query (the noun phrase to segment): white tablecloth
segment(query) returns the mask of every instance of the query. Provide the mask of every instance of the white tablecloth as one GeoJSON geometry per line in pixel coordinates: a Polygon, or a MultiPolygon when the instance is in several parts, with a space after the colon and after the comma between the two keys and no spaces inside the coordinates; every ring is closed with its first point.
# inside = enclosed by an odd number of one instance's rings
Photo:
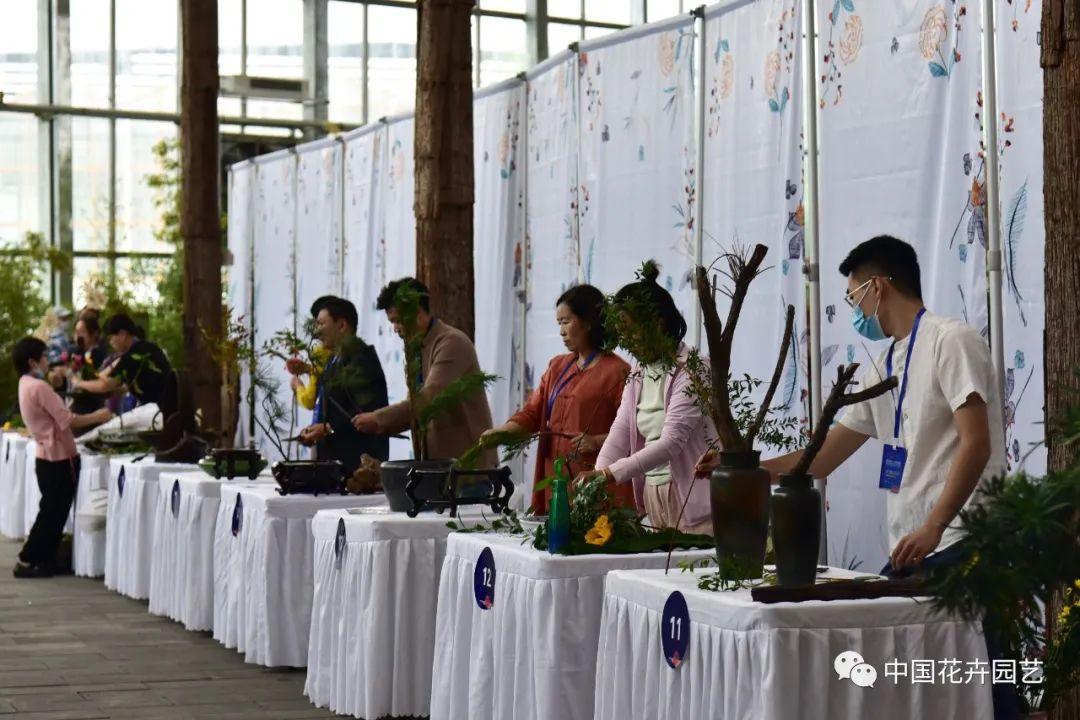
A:
{"type": "Polygon", "coordinates": [[[80,447],[81,466],[78,486],[73,511],[73,569],[77,576],[94,578],[103,576],[105,571],[106,537],[105,522],[80,522],[79,512],[89,512],[92,502],[93,494],[107,493],[110,462],[109,456],[91,452],[80,447]]]}
{"type": "MultiPolygon", "coordinates": [[[[554,556],[522,544],[521,538],[497,535],[456,533],[449,536],[439,589],[432,691],[431,718],[483,720],[584,720],[593,718],[594,684],[605,574],[614,569],[665,567],[666,553],[627,555],[554,556]],[[474,594],[474,568],[483,549],[490,548],[495,565],[494,604],[489,610],[480,609],[474,594]]],[[[713,551],[677,552],[672,561],[711,555],[713,551]]]]}
{"type": "MultiPolygon", "coordinates": [[[[715,592],[698,590],[694,574],[647,571],[612,572],[607,580],[596,682],[595,717],[601,720],[687,720],[752,718],[764,720],[856,718],[892,719],[927,718],[992,718],[991,684],[912,684],[909,678],[886,678],[886,663],[896,660],[908,663],[913,660],[987,661],[987,652],[980,625],[966,623],[935,612],[928,602],[905,598],[868,600],[764,604],[752,602],[749,590],[715,592]],[[689,643],[679,669],[669,667],[661,649],[661,618],[667,598],[676,590],[684,595],[690,620],[689,643]],[[834,672],[835,657],[846,651],[858,652],[877,672],[873,687],[861,687],[834,672]]],[[[854,574],[831,569],[828,576],[849,577],[854,574]]]]}
{"type": "MultiPolygon", "coordinates": [[[[336,713],[371,719],[387,716],[429,716],[437,596],[440,571],[445,554],[448,516],[425,512],[413,519],[382,506],[357,510],[321,510],[313,520],[315,570],[308,666],[305,693],[317,707],[327,707],[336,713]],[[334,548],[340,522],[344,522],[345,538],[339,555],[334,548]]],[[[479,514],[463,513],[463,519],[476,520],[479,514]]]]}
{"type": "Polygon", "coordinates": [[[280,496],[271,486],[237,488],[223,485],[215,530],[214,637],[227,646],[237,648],[249,663],[272,667],[306,667],[313,589],[313,563],[314,543],[310,522],[318,510],[368,506],[385,503],[385,496],[297,495],[280,496]],[[238,497],[241,503],[239,532],[234,536],[231,530],[238,497]]]}
{"type": "Polygon", "coordinates": [[[159,475],[157,517],[154,527],[153,556],[149,595],[149,612],[176,620],[192,631],[207,631],[213,629],[214,591],[214,554],[215,530],[222,486],[230,484],[245,487],[273,482],[269,475],[262,476],[254,483],[246,479],[220,480],[200,471],[164,472],[159,475]]]}
{"type": "Polygon", "coordinates": [[[134,599],[148,598],[153,550],[153,532],[158,491],[158,477],[163,472],[191,471],[195,466],[190,464],[157,463],[150,456],[135,462],[128,458],[112,458],[110,462],[108,515],[106,529],[106,553],[105,586],[134,599]],[[122,492],[119,480],[122,471],[124,476],[122,492]]]}
{"type": "Polygon", "coordinates": [[[13,539],[23,538],[26,533],[25,520],[25,476],[26,448],[30,438],[16,433],[6,432],[3,436],[0,458],[0,534],[13,539]]]}

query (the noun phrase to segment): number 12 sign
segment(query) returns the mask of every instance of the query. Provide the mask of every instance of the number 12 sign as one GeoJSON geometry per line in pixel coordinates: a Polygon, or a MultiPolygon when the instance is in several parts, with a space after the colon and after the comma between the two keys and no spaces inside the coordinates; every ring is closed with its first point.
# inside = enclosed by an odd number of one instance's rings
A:
{"type": "Polygon", "coordinates": [[[661,620],[661,631],[662,647],[665,660],[670,667],[677,669],[684,663],[689,643],[690,623],[687,604],[683,595],[675,590],[668,598],[665,604],[661,620]]]}
{"type": "Polygon", "coordinates": [[[493,606],[496,571],[492,552],[490,548],[485,547],[479,556],[474,569],[474,594],[478,607],[483,610],[488,610],[493,606]]]}

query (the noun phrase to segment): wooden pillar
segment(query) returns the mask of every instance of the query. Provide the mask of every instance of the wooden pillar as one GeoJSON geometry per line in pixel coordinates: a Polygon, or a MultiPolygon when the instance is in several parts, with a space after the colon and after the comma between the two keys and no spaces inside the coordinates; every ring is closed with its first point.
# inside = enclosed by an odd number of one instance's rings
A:
{"type": "MultiPolygon", "coordinates": [[[[1043,0],[1041,49],[1044,87],[1044,136],[1045,298],[1046,315],[1044,343],[1046,418],[1049,470],[1060,471],[1080,461],[1080,447],[1064,443],[1053,431],[1069,406],[1076,403],[1077,372],[1080,367],[1080,256],[1076,251],[1080,246],[1080,127],[1070,109],[1080,108],[1080,3],[1075,0],[1043,0]]],[[[1080,720],[1080,688],[1074,687],[1050,714],[1057,720],[1080,720]]],[[[1054,598],[1048,613],[1051,633],[1060,608],[1059,596],[1054,598]]]]}
{"type": "Polygon", "coordinates": [[[181,210],[180,227],[184,245],[184,336],[189,375],[194,386],[196,407],[202,411],[202,428],[221,430],[221,374],[205,344],[204,333],[217,338],[222,330],[222,287],[221,274],[223,258],[219,183],[219,145],[217,100],[219,89],[218,62],[218,0],[181,0],[182,68],[181,103],[181,210]]]}
{"type": "Polygon", "coordinates": [[[417,256],[417,275],[431,290],[433,311],[448,322],[474,338],[473,204],[474,200],[472,66],[470,19],[475,0],[421,0],[418,4],[418,41],[417,96],[415,123],[415,200],[417,256]]]}

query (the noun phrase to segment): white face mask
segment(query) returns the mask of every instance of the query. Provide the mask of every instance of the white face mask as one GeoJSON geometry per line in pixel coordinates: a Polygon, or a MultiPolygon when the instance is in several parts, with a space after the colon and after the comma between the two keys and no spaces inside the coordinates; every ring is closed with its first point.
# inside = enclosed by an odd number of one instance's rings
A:
{"type": "Polygon", "coordinates": [[[46,371],[38,365],[31,363],[29,373],[30,375],[39,379],[44,379],[46,375],[46,371]]]}

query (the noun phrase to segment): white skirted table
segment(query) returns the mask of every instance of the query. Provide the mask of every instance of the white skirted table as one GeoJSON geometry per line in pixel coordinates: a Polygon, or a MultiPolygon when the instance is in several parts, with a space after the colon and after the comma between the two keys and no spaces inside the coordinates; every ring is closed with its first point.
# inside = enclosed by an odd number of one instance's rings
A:
{"type": "Polygon", "coordinates": [[[94,578],[103,576],[105,572],[106,539],[105,516],[95,517],[93,506],[99,497],[104,499],[107,495],[110,460],[108,455],[94,453],[80,447],[81,466],[75,501],[73,505],[73,570],[77,576],[94,578]]]}
{"type": "MultiPolygon", "coordinates": [[[[667,554],[561,556],[535,550],[514,536],[457,533],[449,535],[439,588],[432,684],[431,719],[524,720],[538,719],[584,720],[593,718],[593,698],[605,574],[615,569],[664,568],[667,554]]],[[[715,551],[675,552],[672,565],[682,560],[706,557],[715,551]]]]}
{"type": "MultiPolygon", "coordinates": [[[[823,720],[830,718],[992,718],[991,681],[964,683],[967,663],[987,663],[987,652],[980,624],[964,622],[934,611],[926,599],[894,598],[765,604],[753,602],[749,590],[722,592],[699,590],[694,574],[635,570],[608,574],[596,676],[595,717],[599,720],[698,720],[702,719],[823,720]],[[943,682],[935,673],[942,661],[959,661],[959,683],[943,682]],[[913,661],[933,662],[929,682],[914,683],[913,661]],[[668,659],[680,653],[673,665],[668,659]]],[[[855,573],[830,569],[824,577],[853,577],[855,573]]]]}
{"type": "MultiPolygon", "coordinates": [[[[434,653],[436,601],[450,518],[446,514],[424,513],[415,518],[380,507],[320,511],[312,522],[315,568],[308,665],[305,693],[316,706],[327,707],[335,713],[373,719],[388,716],[429,716],[432,662],[434,653]]],[[[462,512],[462,520],[476,522],[480,513],[462,512]]]]}
{"type": "Polygon", "coordinates": [[[25,525],[25,480],[26,450],[29,440],[28,436],[13,432],[4,432],[3,443],[0,449],[0,533],[9,538],[16,539],[24,537],[28,529],[25,525]]]}
{"type": "Polygon", "coordinates": [[[105,587],[135,599],[148,599],[153,552],[153,530],[156,517],[155,513],[158,496],[158,479],[162,472],[190,471],[197,466],[189,464],[157,463],[150,456],[140,459],[112,458],[110,462],[106,540],[105,587]]]}
{"type": "Polygon", "coordinates": [[[272,667],[305,667],[307,663],[313,589],[314,542],[311,529],[312,518],[319,510],[377,505],[386,502],[382,494],[362,496],[343,495],[278,495],[276,488],[268,485],[242,487],[222,486],[215,532],[214,568],[214,637],[228,647],[235,647],[249,663],[272,667]]]}
{"type": "Polygon", "coordinates": [[[221,487],[228,484],[244,487],[260,484],[266,486],[274,480],[267,474],[254,481],[244,478],[229,480],[215,479],[201,470],[180,472],[164,472],[159,475],[149,597],[149,612],[178,621],[191,631],[208,631],[213,628],[214,588],[214,541],[221,487]]]}

